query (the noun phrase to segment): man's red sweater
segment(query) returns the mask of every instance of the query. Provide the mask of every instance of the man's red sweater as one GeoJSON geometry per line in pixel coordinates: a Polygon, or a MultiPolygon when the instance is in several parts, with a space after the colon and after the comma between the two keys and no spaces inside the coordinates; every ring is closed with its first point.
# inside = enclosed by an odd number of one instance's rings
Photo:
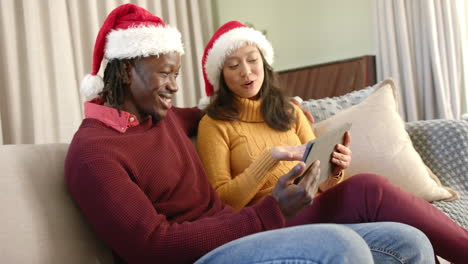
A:
{"type": "Polygon", "coordinates": [[[201,114],[196,109],[186,109],[172,108],[164,120],[153,123],[150,119],[127,129],[122,133],[98,120],[90,118],[84,119],[71,143],[65,163],[65,174],[69,190],[86,218],[100,237],[108,244],[119,257],[130,263],[191,263],[213,249],[235,239],[254,233],[284,226],[284,219],[276,201],[270,196],[257,205],[234,213],[230,207],[223,204],[209,184],[196,151],[188,136],[196,131],[201,114]]]}

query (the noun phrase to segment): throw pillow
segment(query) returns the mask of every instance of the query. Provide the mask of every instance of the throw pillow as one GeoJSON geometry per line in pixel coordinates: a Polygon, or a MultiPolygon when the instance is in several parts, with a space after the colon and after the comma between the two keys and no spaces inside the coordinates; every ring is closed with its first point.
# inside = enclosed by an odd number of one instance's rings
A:
{"type": "Polygon", "coordinates": [[[315,132],[318,136],[344,122],[351,122],[352,126],[350,130],[351,138],[352,161],[350,166],[346,171],[346,175],[352,175],[365,172],[379,174],[385,176],[394,184],[411,193],[428,201],[455,199],[456,195],[450,188],[441,185],[439,180],[425,165],[413,146],[409,136],[405,129],[404,122],[399,115],[397,109],[396,87],[392,79],[388,79],[376,85],[375,90],[361,103],[339,112],[335,115],[314,125],[315,132]]]}
{"type": "Polygon", "coordinates": [[[374,85],[360,90],[354,91],[344,95],[330,98],[314,99],[310,99],[302,102],[301,106],[310,112],[314,118],[316,123],[326,119],[345,109],[358,104],[368,97],[371,92],[375,90],[376,86],[374,85]]]}

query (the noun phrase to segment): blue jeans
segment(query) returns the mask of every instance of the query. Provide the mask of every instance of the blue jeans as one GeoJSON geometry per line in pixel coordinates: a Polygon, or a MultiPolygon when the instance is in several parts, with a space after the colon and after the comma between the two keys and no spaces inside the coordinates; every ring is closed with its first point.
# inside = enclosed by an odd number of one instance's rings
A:
{"type": "Polygon", "coordinates": [[[293,264],[334,263],[435,263],[432,246],[426,236],[417,229],[404,224],[385,222],[376,223],[350,224],[349,225],[319,224],[305,225],[280,229],[258,233],[232,241],[210,252],[197,261],[196,264],[219,263],[233,263],[280,264],[284,263],[293,264]]]}

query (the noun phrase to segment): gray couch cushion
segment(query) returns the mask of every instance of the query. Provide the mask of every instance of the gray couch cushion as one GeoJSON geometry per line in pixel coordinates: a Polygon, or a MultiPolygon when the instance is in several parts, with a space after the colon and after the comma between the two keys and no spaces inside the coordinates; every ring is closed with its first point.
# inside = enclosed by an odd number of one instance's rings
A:
{"type": "Polygon", "coordinates": [[[308,110],[313,116],[315,120],[315,122],[319,122],[328,118],[334,115],[342,110],[346,109],[354,105],[358,104],[368,97],[371,92],[378,86],[376,85],[359,90],[354,91],[344,95],[330,98],[314,99],[310,99],[302,102],[301,106],[308,110]]]}
{"type": "MultiPolygon", "coordinates": [[[[434,202],[433,204],[447,214],[456,222],[464,228],[468,229],[468,133],[468,121],[442,120],[431,120],[429,121],[419,121],[407,123],[406,128],[416,150],[421,156],[426,165],[437,175],[444,186],[450,187],[458,192],[460,196],[459,200],[447,202],[434,202]]],[[[338,97],[319,99],[312,99],[302,102],[301,105],[313,115],[316,122],[326,119],[334,115],[338,112],[361,102],[375,89],[376,85],[338,97]]]]}

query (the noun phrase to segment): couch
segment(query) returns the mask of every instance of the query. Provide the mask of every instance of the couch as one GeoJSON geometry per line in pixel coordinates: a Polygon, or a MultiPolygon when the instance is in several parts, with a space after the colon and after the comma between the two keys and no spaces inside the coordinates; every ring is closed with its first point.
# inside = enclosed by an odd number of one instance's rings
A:
{"type": "Polygon", "coordinates": [[[102,264],[113,263],[111,251],[99,240],[88,225],[73,201],[66,188],[63,171],[65,157],[69,144],[39,144],[37,145],[0,145],[0,208],[1,212],[0,223],[0,263],[74,264],[89,263],[102,264]]]}
{"type": "MultiPolygon", "coordinates": [[[[431,201],[433,205],[440,209],[459,225],[468,230],[468,120],[445,120],[441,119],[404,122],[400,117],[398,110],[397,88],[392,79],[387,79],[374,85],[339,96],[316,99],[310,99],[302,102],[301,106],[315,117],[314,131],[319,137],[321,128],[333,123],[354,122],[351,132],[351,149],[353,153],[353,162],[347,172],[353,172],[353,166],[360,162],[358,156],[364,156],[365,160],[354,173],[363,172],[374,172],[388,177],[393,183],[422,198],[431,201]],[[414,152],[418,157],[420,163],[412,162],[406,165],[412,167],[421,166],[424,171],[428,168],[438,185],[455,191],[458,195],[453,196],[451,202],[439,201],[434,197],[424,197],[417,195],[417,191],[405,185],[414,185],[418,188],[423,185],[416,182],[393,181],[394,175],[385,175],[390,166],[405,166],[399,162],[395,163],[395,152],[405,152],[414,152]],[[371,138],[376,138],[381,141],[388,141],[397,146],[397,150],[391,150],[391,154],[384,154],[377,167],[387,167],[381,171],[370,171],[376,167],[365,163],[372,159],[371,155],[379,155],[381,154],[371,150],[371,138]],[[406,134],[409,142],[403,150],[398,149],[402,145],[406,134]],[[356,146],[358,139],[364,135],[365,140],[360,142],[362,147],[356,146]],[[394,134],[405,134],[396,139],[394,134]],[[374,134],[377,133],[388,133],[384,136],[374,134]],[[394,91],[393,95],[383,92],[394,91]],[[385,128],[375,129],[376,125],[385,128]],[[389,164],[381,164],[385,161],[389,164]],[[396,128],[401,126],[400,131],[396,128]]],[[[382,152],[389,151],[389,144],[382,144],[377,141],[377,148],[383,147],[382,152]]],[[[402,170],[403,176],[410,178],[412,170],[402,170]]],[[[419,178],[418,180],[432,181],[427,174],[427,179],[419,178]]]]}
{"type": "MultiPolygon", "coordinates": [[[[40,144],[36,145],[0,145],[0,206],[2,214],[0,218],[0,237],[1,241],[0,254],[0,263],[42,263],[53,264],[65,263],[69,264],[80,263],[112,263],[112,255],[110,249],[106,247],[94,233],[83,218],[67,191],[63,174],[64,159],[68,146],[67,144],[40,144]]],[[[448,214],[451,218],[468,229],[468,160],[468,121],[431,120],[407,123],[406,127],[416,148],[428,166],[439,176],[441,181],[459,192],[462,199],[450,202],[436,202],[435,205],[448,214]]]]}
{"type": "Polygon", "coordinates": [[[420,155],[425,163],[439,178],[442,184],[450,187],[459,193],[460,199],[448,202],[437,201],[432,203],[445,213],[453,220],[461,226],[468,230],[468,121],[460,120],[428,120],[426,121],[416,121],[406,123],[406,129],[411,139],[416,150],[420,155]]]}

